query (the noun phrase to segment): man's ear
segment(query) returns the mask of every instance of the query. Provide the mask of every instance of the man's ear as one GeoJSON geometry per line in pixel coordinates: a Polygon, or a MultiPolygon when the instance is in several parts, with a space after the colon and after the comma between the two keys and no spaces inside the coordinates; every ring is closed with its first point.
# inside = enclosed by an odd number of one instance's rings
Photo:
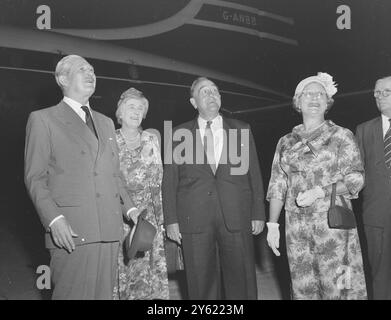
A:
{"type": "Polygon", "coordinates": [[[196,110],[197,108],[197,106],[194,98],[192,98],[194,97],[190,98],[190,102],[196,110]]]}
{"type": "Polygon", "coordinates": [[[59,83],[60,83],[61,87],[67,87],[68,83],[68,79],[67,76],[63,75],[60,75],[58,79],[59,83]]]}

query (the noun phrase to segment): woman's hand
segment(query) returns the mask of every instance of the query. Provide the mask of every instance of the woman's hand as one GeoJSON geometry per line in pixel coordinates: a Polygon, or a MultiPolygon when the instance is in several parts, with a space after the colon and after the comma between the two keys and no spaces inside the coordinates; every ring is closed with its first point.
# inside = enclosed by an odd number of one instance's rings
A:
{"type": "Polygon", "coordinates": [[[279,224],[277,223],[270,222],[266,223],[268,229],[267,236],[267,242],[269,246],[272,250],[276,256],[280,256],[280,252],[277,250],[279,247],[280,232],[279,231],[279,224]]]}
{"type": "Polygon", "coordinates": [[[307,207],[312,205],[317,199],[326,197],[325,196],[325,192],[320,186],[316,186],[315,188],[302,192],[299,193],[296,199],[296,202],[298,206],[303,207],[307,207]]]}

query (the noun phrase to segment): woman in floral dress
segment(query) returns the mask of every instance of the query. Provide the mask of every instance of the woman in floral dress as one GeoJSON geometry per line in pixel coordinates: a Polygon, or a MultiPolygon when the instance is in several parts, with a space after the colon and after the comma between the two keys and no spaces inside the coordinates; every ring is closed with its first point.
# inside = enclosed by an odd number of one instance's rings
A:
{"type": "MultiPolygon", "coordinates": [[[[141,92],[131,87],[121,95],[116,114],[118,121],[122,128],[116,131],[116,137],[119,148],[120,169],[126,180],[128,192],[139,211],[147,210],[146,218],[157,230],[151,250],[146,252],[141,256],[137,254],[135,258],[127,262],[121,249],[118,259],[119,267],[119,281],[114,290],[114,299],[128,300],[143,299],[169,299],[167,268],[164,246],[165,231],[163,225],[163,214],[162,209],[161,186],[163,171],[158,137],[151,132],[140,130],[140,125],[148,110],[148,102],[141,92]]],[[[124,222],[124,234],[128,233],[130,228],[128,223],[124,222]]],[[[135,223],[138,218],[131,213],[137,214],[137,210],[130,213],[131,218],[135,223]]]]}
{"type": "Polygon", "coordinates": [[[270,206],[270,219],[267,224],[268,228],[267,241],[274,253],[279,257],[279,226],[278,221],[281,210],[285,204],[286,246],[291,277],[292,299],[366,299],[367,295],[363,269],[362,254],[356,228],[347,230],[329,229],[327,214],[329,208],[332,184],[337,183],[337,194],[336,205],[342,205],[339,195],[344,197],[351,209],[350,199],[357,198],[364,182],[364,171],[359,150],[352,132],[323,117],[333,103],[332,97],[337,91],[331,76],[325,73],[319,74],[305,79],[298,84],[293,101],[295,109],[302,114],[303,124],[294,127],[292,131],[280,139],[276,148],[267,195],[270,206]]]}

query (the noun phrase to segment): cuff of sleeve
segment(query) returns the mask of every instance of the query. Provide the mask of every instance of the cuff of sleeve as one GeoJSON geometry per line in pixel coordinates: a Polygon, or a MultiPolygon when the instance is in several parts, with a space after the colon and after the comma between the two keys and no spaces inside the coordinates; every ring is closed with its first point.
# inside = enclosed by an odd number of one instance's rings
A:
{"type": "Polygon", "coordinates": [[[277,228],[279,227],[279,223],[269,222],[266,223],[266,224],[269,230],[270,229],[277,228]]]}
{"type": "Polygon", "coordinates": [[[62,215],[60,215],[58,216],[52,220],[48,226],[48,229],[49,231],[54,222],[58,220],[59,219],[65,217],[62,215]]]}

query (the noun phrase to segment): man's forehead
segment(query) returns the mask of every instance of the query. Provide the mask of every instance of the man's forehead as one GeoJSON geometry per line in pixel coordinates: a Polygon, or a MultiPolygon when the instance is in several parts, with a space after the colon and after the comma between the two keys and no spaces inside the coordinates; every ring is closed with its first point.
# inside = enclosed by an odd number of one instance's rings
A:
{"type": "Polygon", "coordinates": [[[75,67],[82,66],[87,66],[91,68],[93,67],[85,60],[86,59],[79,57],[77,57],[71,60],[71,65],[75,67]]]}
{"type": "Polygon", "coordinates": [[[391,89],[391,77],[386,77],[388,78],[381,79],[376,82],[376,87],[386,87],[391,89]]]}
{"type": "Polygon", "coordinates": [[[204,80],[200,82],[195,90],[199,92],[202,88],[208,87],[212,87],[217,88],[217,87],[212,81],[208,80],[204,80]]]}

